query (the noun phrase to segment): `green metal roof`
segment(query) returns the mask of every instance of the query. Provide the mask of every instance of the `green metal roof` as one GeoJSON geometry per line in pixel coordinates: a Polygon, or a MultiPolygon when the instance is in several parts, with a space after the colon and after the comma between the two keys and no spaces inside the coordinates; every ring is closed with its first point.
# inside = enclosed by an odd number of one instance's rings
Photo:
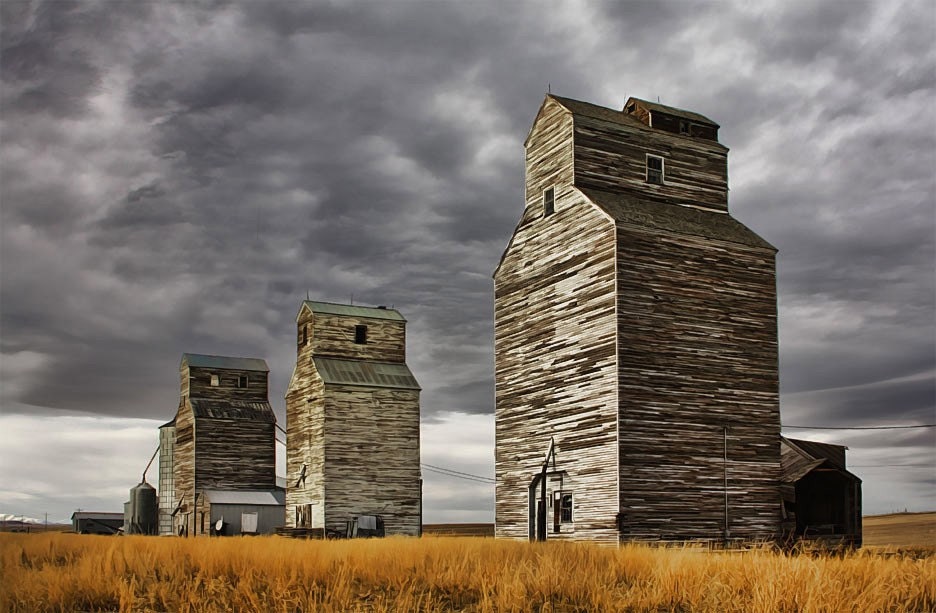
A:
{"type": "Polygon", "coordinates": [[[307,300],[303,302],[303,307],[307,307],[314,313],[318,313],[380,319],[402,321],[406,321],[404,317],[395,309],[384,307],[371,307],[312,301],[307,300]]]}
{"type": "Polygon", "coordinates": [[[225,369],[233,369],[254,371],[269,372],[269,368],[263,359],[220,356],[188,353],[184,353],[182,357],[182,362],[187,364],[191,367],[199,367],[225,369]]]}
{"type": "Polygon", "coordinates": [[[318,357],[313,357],[315,367],[325,384],[347,385],[384,388],[421,390],[414,376],[404,363],[390,363],[318,357]]]}

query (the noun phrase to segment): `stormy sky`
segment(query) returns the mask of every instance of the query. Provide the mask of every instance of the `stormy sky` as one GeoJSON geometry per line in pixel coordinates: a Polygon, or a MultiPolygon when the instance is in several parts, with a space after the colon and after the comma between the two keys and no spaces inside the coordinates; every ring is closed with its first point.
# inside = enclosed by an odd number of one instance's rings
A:
{"type": "MultiPolygon", "coordinates": [[[[183,352],[262,357],[271,366],[271,402],[284,423],[283,395],[295,361],[294,319],[302,299],[394,306],[408,319],[408,363],[422,385],[423,462],[483,476],[493,476],[493,284],[491,276],[523,207],[523,140],[547,91],[619,109],[630,95],[701,112],[721,124],[720,139],[728,147],[732,213],[777,247],[783,424],[845,427],[924,424],[936,422],[936,6],[931,2],[449,2],[317,3],[25,2],[6,0],[0,4],[0,479],[0,512],[63,519],[77,508],[119,511],[157,444],[156,426],[172,418],[178,402],[178,363],[183,352]]],[[[784,431],[790,436],[848,444],[850,465],[864,481],[865,512],[936,509],[936,429],[784,431]]],[[[426,521],[491,521],[493,486],[426,473],[426,521]]]]}

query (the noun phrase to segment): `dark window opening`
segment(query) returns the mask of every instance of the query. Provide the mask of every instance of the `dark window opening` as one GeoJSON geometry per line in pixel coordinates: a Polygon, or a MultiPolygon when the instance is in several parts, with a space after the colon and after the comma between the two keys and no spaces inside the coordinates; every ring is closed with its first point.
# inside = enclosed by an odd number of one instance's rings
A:
{"type": "Polygon", "coordinates": [[[569,493],[564,493],[561,495],[560,508],[560,519],[561,523],[573,523],[573,494],[569,493]]]}
{"type": "Polygon", "coordinates": [[[664,160],[662,157],[648,154],[646,161],[646,180],[648,183],[662,185],[664,182],[664,160]]]}
{"type": "Polygon", "coordinates": [[[690,134],[690,122],[685,120],[680,120],[679,125],[679,130],[680,134],[686,134],[686,135],[690,134]]]}
{"type": "Polygon", "coordinates": [[[304,324],[302,331],[302,343],[303,345],[307,344],[308,340],[308,326],[304,324]]]}
{"type": "Polygon", "coordinates": [[[244,375],[245,376],[238,376],[238,388],[247,388],[248,386],[248,376],[244,375]]]}
{"type": "Polygon", "coordinates": [[[354,344],[367,344],[367,325],[356,325],[355,328],[354,344]]]}
{"type": "Polygon", "coordinates": [[[555,207],[555,193],[554,188],[551,187],[543,192],[543,216],[545,217],[550,215],[554,213],[555,207]]]}

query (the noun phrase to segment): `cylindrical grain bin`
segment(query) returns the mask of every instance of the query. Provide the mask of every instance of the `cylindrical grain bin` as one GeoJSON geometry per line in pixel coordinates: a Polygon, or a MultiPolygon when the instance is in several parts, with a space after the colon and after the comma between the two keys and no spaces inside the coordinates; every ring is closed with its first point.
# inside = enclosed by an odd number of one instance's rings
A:
{"type": "Polygon", "coordinates": [[[158,528],[158,504],[157,493],[154,487],[144,481],[130,490],[130,519],[129,534],[135,534],[156,535],[158,528]]]}

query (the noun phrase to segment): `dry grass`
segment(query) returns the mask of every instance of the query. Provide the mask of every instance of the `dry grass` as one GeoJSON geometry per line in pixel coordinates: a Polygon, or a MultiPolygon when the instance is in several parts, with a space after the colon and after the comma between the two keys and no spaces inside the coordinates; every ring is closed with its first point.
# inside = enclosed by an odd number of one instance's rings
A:
{"type": "Polygon", "coordinates": [[[68,534],[0,534],[0,611],[582,611],[936,611],[936,557],[916,558],[860,552],[842,557],[790,556],[764,551],[709,554],[695,549],[653,549],[630,545],[617,549],[565,543],[528,544],[477,538],[388,539],[363,541],[294,541],[276,537],[207,539],[83,536],[68,534]]]}

